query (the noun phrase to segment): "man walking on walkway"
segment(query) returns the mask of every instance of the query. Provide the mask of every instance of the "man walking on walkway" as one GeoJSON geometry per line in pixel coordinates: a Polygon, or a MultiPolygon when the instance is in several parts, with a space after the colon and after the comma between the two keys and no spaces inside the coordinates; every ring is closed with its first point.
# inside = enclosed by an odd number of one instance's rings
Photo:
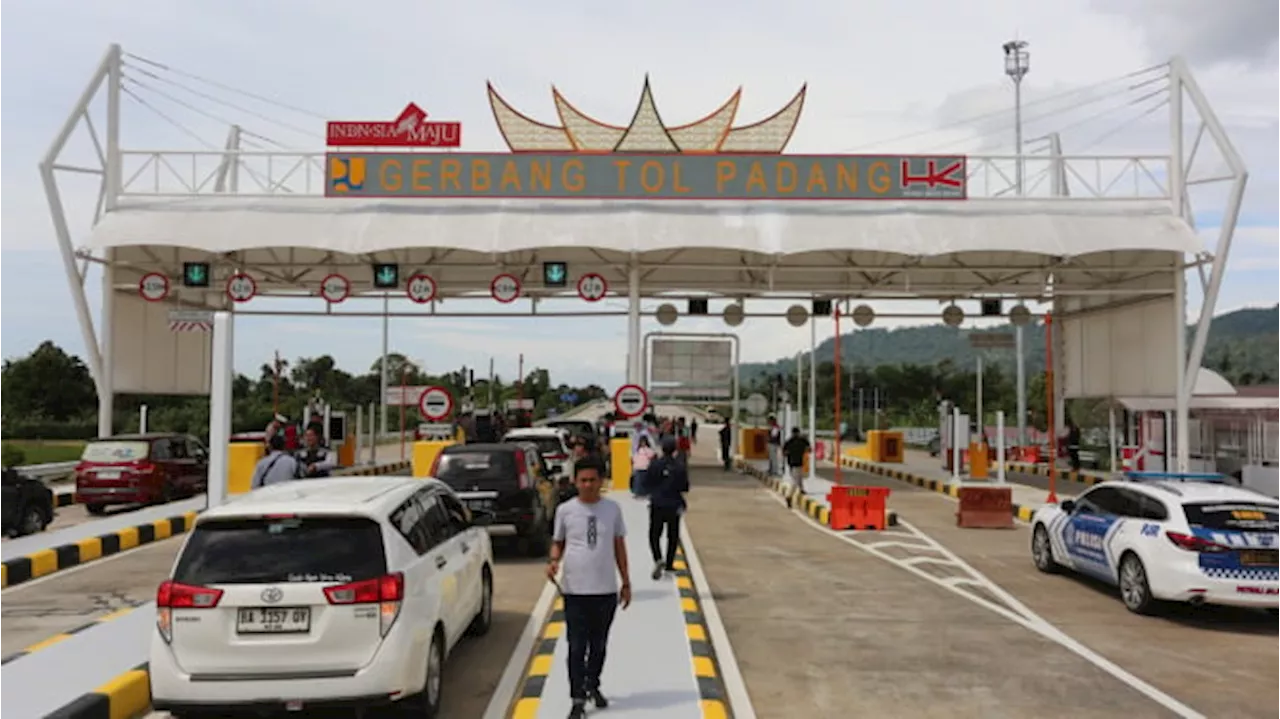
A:
{"type": "Polygon", "coordinates": [[[729,471],[732,467],[731,447],[732,441],[732,431],[731,420],[726,418],[719,432],[719,439],[722,463],[724,471],[729,471]]]}
{"type": "MultiPolygon", "coordinates": [[[[793,497],[804,497],[805,493],[803,479],[803,468],[805,455],[809,452],[810,447],[807,439],[801,434],[801,430],[797,427],[793,427],[790,437],[783,446],[783,451],[790,476],[795,488],[793,497]]],[[[792,504],[791,496],[788,496],[788,507],[792,504]]]]}
{"type": "Polygon", "coordinates": [[[676,455],[677,444],[668,438],[662,444],[663,456],[650,463],[646,479],[650,500],[649,542],[654,565],[651,576],[655,580],[660,579],[664,571],[674,571],[674,562],[679,541],[679,531],[681,516],[687,506],[683,495],[689,490],[689,484],[686,461],[676,455]],[[665,556],[661,549],[661,540],[664,530],[667,537],[665,556]]]}
{"type": "Polygon", "coordinates": [[[556,512],[552,547],[547,575],[554,582],[563,564],[563,574],[559,581],[564,600],[564,612],[568,638],[567,660],[572,706],[568,719],[583,719],[588,698],[599,708],[608,707],[608,701],[600,692],[600,678],[604,665],[609,632],[619,601],[625,610],[631,602],[631,589],[625,539],[627,532],[620,505],[601,496],[603,465],[595,456],[579,459],[573,467],[579,496],[560,505],[556,512]]]}

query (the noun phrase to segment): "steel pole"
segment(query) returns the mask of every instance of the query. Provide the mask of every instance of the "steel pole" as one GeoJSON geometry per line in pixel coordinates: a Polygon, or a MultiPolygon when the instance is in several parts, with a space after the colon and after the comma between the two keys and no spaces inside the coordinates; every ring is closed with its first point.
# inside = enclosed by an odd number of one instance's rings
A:
{"type": "MultiPolygon", "coordinates": [[[[817,395],[816,366],[816,318],[810,315],[811,343],[809,353],[809,378],[810,396],[808,421],[809,425],[808,438],[811,449],[816,446],[816,399],[817,395]]],[[[811,459],[809,466],[809,479],[814,480],[816,476],[816,461],[811,459]]]]}
{"type": "Polygon", "coordinates": [[[380,433],[385,436],[388,432],[388,408],[386,402],[388,387],[388,371],[387,367],[389,335],[389,293],[385,293],[384,298],[384,303],[382,319],[382,340],[380,370],[380,395],[378,400],[380,415],[380,433]]]}

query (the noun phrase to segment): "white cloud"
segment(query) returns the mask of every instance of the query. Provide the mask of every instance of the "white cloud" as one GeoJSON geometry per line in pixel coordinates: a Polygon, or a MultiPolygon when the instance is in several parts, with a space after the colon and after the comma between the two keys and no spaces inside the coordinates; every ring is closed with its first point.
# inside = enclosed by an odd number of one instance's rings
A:
{"type": "MultiPolygon", "coordinates": [[[[660,0],[636,6],[561,0],[545,2],[382,3],[376,13],[351,13],[349,3],[187,4],[147,0],[121,5],[51,0],[7,7],[2,33],[4,154],[0,156],[3,184],[3,354],[20,355],[48,336],[78,353],[81,345],[35,166],[108,42],[120,41],[128,51],[315,112],[319,117],[270,109],[241,96],[233,101],[308,131],[304,133],[201,100],[134,70],[134,79],[288,145],[316,144],[323,118],[387,117],[415,99],[436,117],[463,121],[469,150],[502,148],[482,91],[491,78],[513,105],[541,119],[554,120],[549,88],[553,82],[586,112],[619,124],[630,116],[644,72],[650,73],[663,115],[673,124],[703,116],[740,85],[745,89],[739,116],[747,120],[771,114],[807,81],[811,92],[791,151],[838,152],[914,132],[931,131],[887,146],[896,152],[943,146],[1006,152],[1012,145],[1012,112],[1012,93],[1002,71],[1000,44],[1016,31],[1032,42],[1033,68],[1026,84],[1028,135],[1062,129],[1103,102],[1052,117],[1036,112],[1037,100],[1185,52],[1253,172],[1245,207],[1250,225],[1270,225],[1272,243],[1251,256],[1245,249],[1263,229],[1242,228],[1221,305],[1275,302],[1277,75],[1275,65],[1257,62],[1275,42],[1250,31],[1274,27],[1275,3],[1107,3],[1135,24],[1074,4],[993,0],[964,4],[932,0],[906,4],[770,3],[752,0],[725,7],[660,0]],[[942,133],[933,131],[958,119],[995,111],[990,118],[942,133]],[[29,62],[35,56],[58,58],[58,62],[29,62]]],[[[593,319],[394,319],[391,346],[436,366],[486,366],[491,354],[512,374],[517,352],[566,380],[617,384],[626,360],[625,317],[593,319]]],[[[381,321],[369,318],[333,321],[254,318],[239,320],[237,366],[251,373],[278,347],[287,357],[332,353],[346,369],[363,370],[377,357],[381,321]]],[[[752,319],[738,329],[745,360],[772,359],[808,348],[810,333],[779,318],[752,319]]],[[[196,143],[126,96],[124,142],[131,147],[199,147],[196,143]]],[[[212,144],[221,144],[226,126],[132,85],[138,93],[212,144]]],[[[1090,150],[1134,153],[1168,141],[1155,116],[1090,150]]],[[[87,225],[96,190],[92,178],[69,176],[63,191],[79,239],[87,225]]],[[[1063,133],[1067,151],[1082,147],[1129,116],[1120,110],[1063,133]]],[[[878,311],[932,315],[940,309],[935,302],[877,304],[878,311]]],[[[1195,209],[1210,214],[1222,208],[1224,187],[1193,195],[1195,209]]],[[[728,331],[718,318],[678,322],[675,331],[728,331]]],[[[90,145],[78,136],[73,154],[86,163],[90,145]]],[[[767,311],[782,312],[789,302],[758,302],[767,311]]],[[[827,319],[819,325],[819,342],[833,333],[827,319]]],[[[875,326],[927,321],[885,318],[875,326]]],[[[490,311],[492,303],[450,303],[490,311]]],[[[101,294],[91,278],[90,302],[101,294]]]]}

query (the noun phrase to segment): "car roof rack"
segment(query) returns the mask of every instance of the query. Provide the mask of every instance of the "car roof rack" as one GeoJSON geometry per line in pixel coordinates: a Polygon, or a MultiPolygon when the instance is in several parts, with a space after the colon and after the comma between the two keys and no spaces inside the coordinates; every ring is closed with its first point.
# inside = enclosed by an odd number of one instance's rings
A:
{"type": "Polygon", "coordinates": [[[1146,482],[1198,482],[1216,484],[1226,483],[1226,476],[1218,473],[1140,471],[1126,471],[1123,476],[1127,481],[1146,482]]]}

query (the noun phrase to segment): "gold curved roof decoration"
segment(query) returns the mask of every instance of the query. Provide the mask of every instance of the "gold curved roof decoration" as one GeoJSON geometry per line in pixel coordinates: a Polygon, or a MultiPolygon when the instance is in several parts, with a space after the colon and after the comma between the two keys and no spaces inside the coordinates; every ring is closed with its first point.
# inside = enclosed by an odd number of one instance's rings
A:
{"type": "Polygon", "coordinates": [[[561,124],[557,127],[536,121],[514,109],[499,96],[490,82],[488,87],[489,99],[499,129],[512,152],[546,152],[551,151],[673,153],[745,153],[780,154],[792,137],[803,107],[807,86],[803,86],[787,105],[771,116],[750,125],[733,127],[742,94],[741,87],[717,110],[695,122],[676,127],[667,127],[660,117],[647,74],[631,123],[626,128],[601,122],[581,112],[553,87],[553,98],[561,124]]]}

